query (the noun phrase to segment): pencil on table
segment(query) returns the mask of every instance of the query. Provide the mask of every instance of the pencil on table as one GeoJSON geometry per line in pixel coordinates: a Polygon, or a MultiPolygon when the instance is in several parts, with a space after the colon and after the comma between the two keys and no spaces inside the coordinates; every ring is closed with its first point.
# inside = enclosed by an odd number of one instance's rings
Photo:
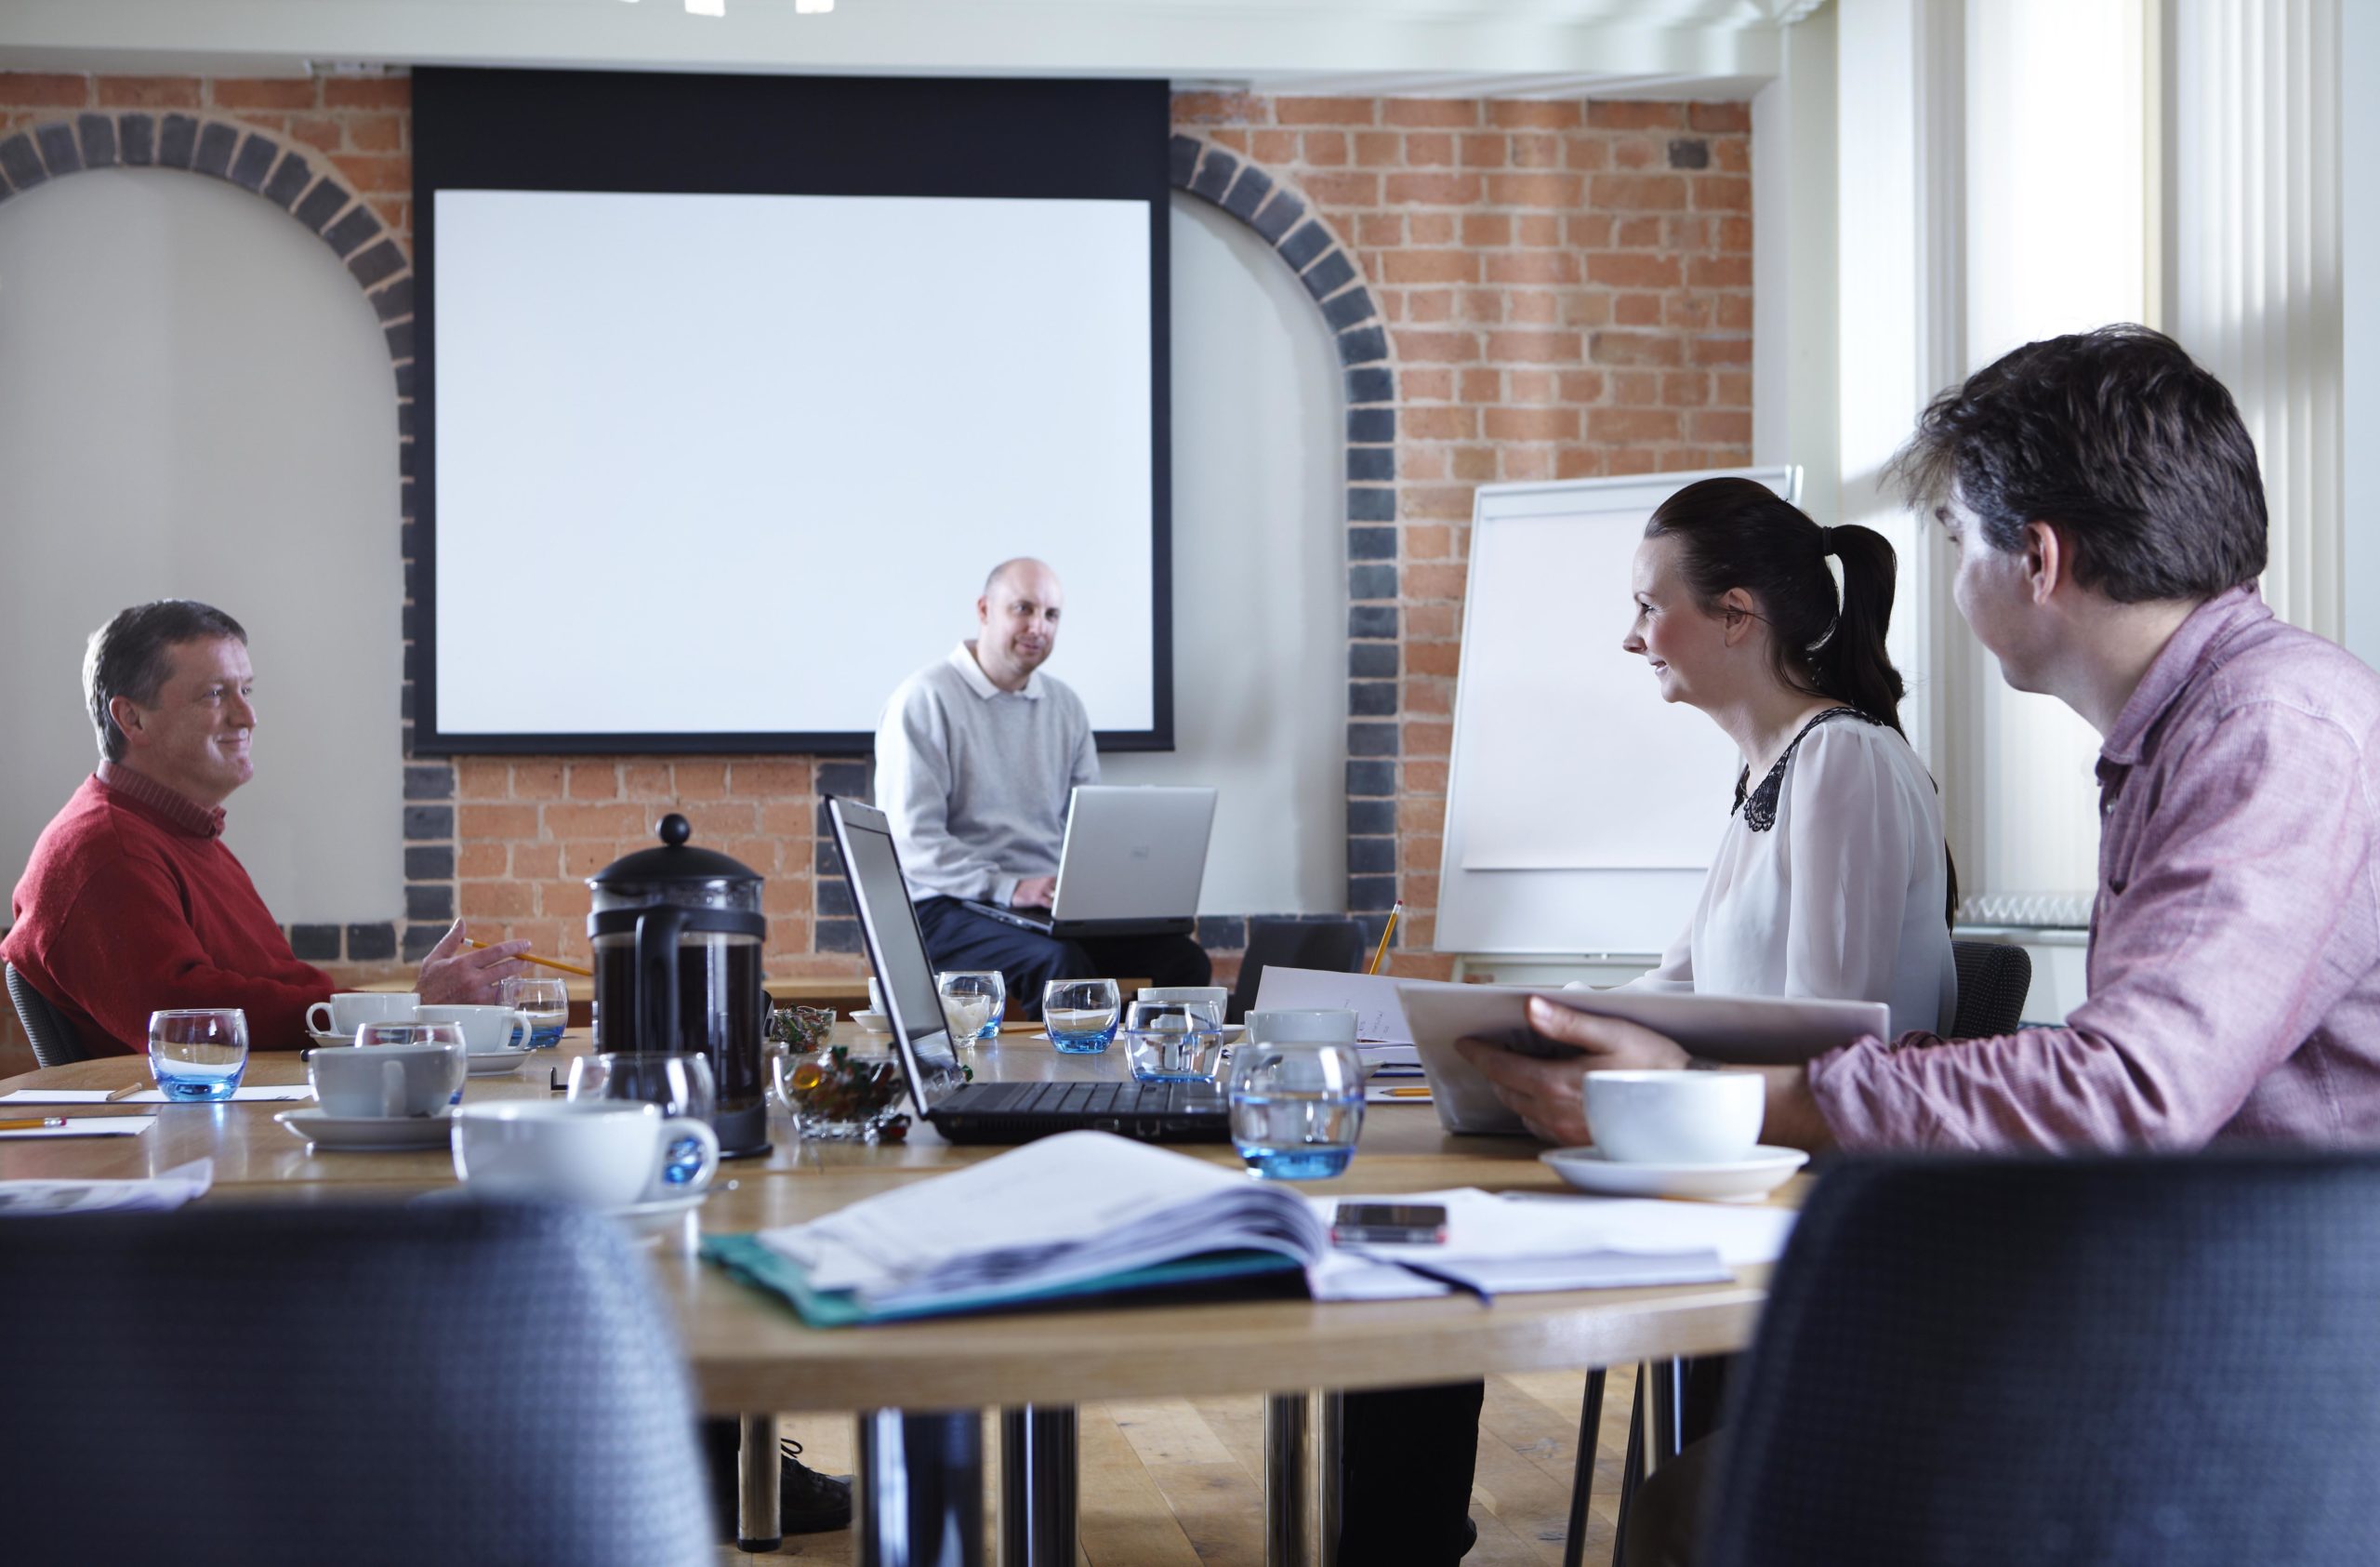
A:
{"type": "Polygon", "coordinates": [[[68,1118],[61,1116],[0,1120],[0,1131],[17,1131],[66,1126],[68,1118]]]}
{"type": "MultiPolygon", "coordinates": [[[[515,955],[517,961],[536,964],[588,978],[594,977],[594,972],[590,969],[564,962],[524,952],[515,955]]],[[[465,936],[464,944],[467,949],[483,949],[492,945],[465,936]]]]}

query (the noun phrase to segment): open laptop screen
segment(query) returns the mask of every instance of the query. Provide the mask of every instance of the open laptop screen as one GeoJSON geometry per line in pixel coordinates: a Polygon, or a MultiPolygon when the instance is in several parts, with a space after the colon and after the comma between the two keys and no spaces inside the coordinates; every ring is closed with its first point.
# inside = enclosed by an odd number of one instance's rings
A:
{"type": "Polygon", "coordinates": [[[868,950],[921,1112],[957,1074],[957,1066],[941,1007],[932,966],[901,872],[888,824],[881,811],[840,798],[829,802],[847,880],[856,903],[868,950]]]}

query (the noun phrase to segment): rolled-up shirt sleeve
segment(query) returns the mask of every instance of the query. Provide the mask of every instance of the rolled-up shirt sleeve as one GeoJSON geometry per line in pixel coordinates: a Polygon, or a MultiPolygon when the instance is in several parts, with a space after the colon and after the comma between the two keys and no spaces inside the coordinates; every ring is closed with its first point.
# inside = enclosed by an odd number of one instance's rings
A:
{"type": "Polygon", "coordinates": [[[887,816],[912,897],[936,895],[1009,904],[1019,880],[979,849],[959,840],[949,830],[948,813],[953,784],[949,743],[940,710],[921,685],[913,683],[895,694],[882,717],[876,741],[875,800],[887,816]]]}
{"type": "Polygon", "coordinates": [[[2199,1148],[2233,1119],[2261,1079],[2294,1053],[2370,965],[2343,961],[2335,936],[2347,911],[2370,926],[2372,824],[2357,737],[2328,718],[2282,702],[2245,704],[2208,726],[2159,778],[2129,780],[2162,791],[2140,802],[2139,840],[2112,883],[2106,854],[2091,955],[2091,995],[2060,1027],[1948,1043],[1907,1035],[1896,1048],[1871,1038],[1820,1057],[1810,1065],[1810,1086],[1838,1142],[1849,1148],[1929,1146],[1981,1149],[2199,1148]]]}

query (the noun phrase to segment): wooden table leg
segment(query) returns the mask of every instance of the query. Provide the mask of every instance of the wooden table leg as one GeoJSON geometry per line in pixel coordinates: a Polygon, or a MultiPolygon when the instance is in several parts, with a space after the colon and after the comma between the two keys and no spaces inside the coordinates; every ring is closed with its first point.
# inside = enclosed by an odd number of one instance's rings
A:
{"type": "Polygon", "coordinates": [[[1077,1558],[1078,1482],[1078,1415],[1073,1406],[1025,1405],[1002,1409],[1000,1420],[1001,1503],[999,1511],[1000,1567],[1074,1567],[1077,1558]]]}
{"type": "Polygon", "coordinates": [[[979,1411],[918,1413],[879,1408],[857,1416],[857,1471],[854,1487],[855,1567],[984,1567],[982,1421],[979,1411]]]}
{"type": "Polygon", "coordinates": [[[776,1415],[771,1413],[738,1416],[739,1437],[736,1533],[738,1548],[750,1553],[772,1552],[780,1547],[782,1535],[780,1502],[781,1462],[776,1415]]]}

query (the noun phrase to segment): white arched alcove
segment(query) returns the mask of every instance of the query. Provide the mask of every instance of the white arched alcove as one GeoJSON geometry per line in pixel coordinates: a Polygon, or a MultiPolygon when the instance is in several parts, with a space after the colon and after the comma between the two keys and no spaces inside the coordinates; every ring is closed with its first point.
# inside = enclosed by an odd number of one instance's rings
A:
{"type": "Polygon", "coordinates": [[[1217,914],[1342,911],[1345,907],[1346,575],[1343,472],[1345,438],[1341,371],[1329,330],[1309,295],[1271,246],[1240,219],[1199,199],[1175,194],[1171,206],[1172,590],[1177,750],[1171,753],[1120,753],[1103,757],[1103,778],[1117,784],[1212,784],[1221,790],[1201,904],[1217,914]]]}
{"type": "Polygon", "coordinates": [[[228,802],[228,839],[281,923],[385,922],[402,912],[400,724],[402,577],[396,400],[388,350],[364,292],[320,238],[277,206],[233,184],[177,170],[105,168],[57,178],[0,205],[0,639],[9,674],[0,703],[10,742],[0,750],[0,870],[12,886],[40,830],[96,763],[94,737],[79,688],[86,636],[123,605],[168,595],[205,599],[245,622],[258,680],[257,778],[228,802]]]}

